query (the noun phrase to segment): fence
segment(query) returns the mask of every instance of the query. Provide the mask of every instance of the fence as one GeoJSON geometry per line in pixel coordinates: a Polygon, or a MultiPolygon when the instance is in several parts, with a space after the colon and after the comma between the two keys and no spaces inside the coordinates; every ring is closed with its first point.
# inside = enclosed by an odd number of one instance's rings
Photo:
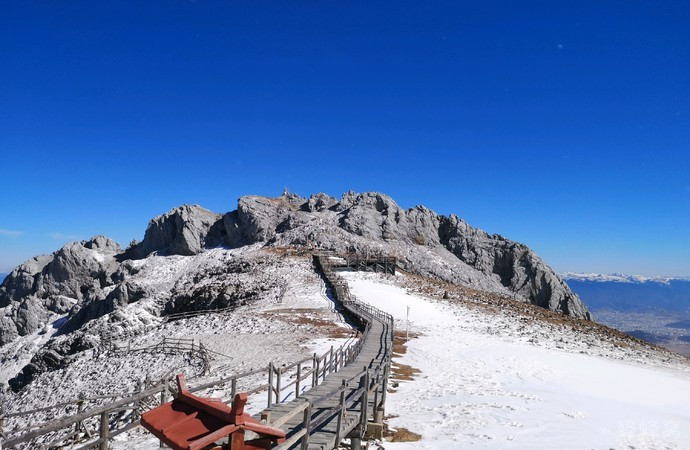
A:
{"type": "MultiPolygon", "coordinates": [[[[242,373],[198,384],[190,388],[191,393],[211,388],[218,390],[229,385],[230,395],[224,402],[230,404],[237,391],[240,380],[253,379],[265,374],[267,382],[246,390],[251,394],[267,391],[267,407],[298,397],[305,391],[321,384],[327,376],[348,366],[358,357],[369,336],[374,320],[386,324],[380,337],[383,354],[372,360],[373,367],[365,366],[362,371],[342,381],[341,386],[312,401],[306,401],[270,425],[278,427],[302,412],[304,417],[302,430],[292,435],[280,448],[288,448],[301,438],[303,449],[308,444],[310,433],[337,415],[337,442],[340,442],[344,411],[359,402],[361,406],[360,425],[367,428],[369,396],[374,394],[374,414],[385,401],[387,379],[390,372],[390,351],[392,347],[393,318],[381,310],[358,301],[350,293],[346,283],[336,275],[329,261],[331,255],[315,254],[315,262],[324,275],[334,296],[363,329],[360,339],[329,350],[321,356],[317,354],[285,366],[270,365],[242,373]],[[338,395],[338,406],[312,417],[312,409],[328,402],[338,395]],[[353,381],[358,382],[358,389],[346,399],[345,392],[353,381]]],[[[111,439],[138,426],[140,413],[168,401],[177,388],[171,381],[172,373],[155,382],[146,380],[135,392],[105,396],[85,397],[42,408],[0,415],[0,434],[4,439],[0,448],[15,448],[23,443],[25,448],[47,448],[67,446],[81,450],[97,447],[106,450],[111,439]],[[4,420],[62,408],[76,409],[76,413],[55,420],[10,430],[3,429],[4,420]],[[90,409],[86,409],[87,402],[117,399],[90,409]]],[[[152,346],[132,349],[131,343],[126,347],[111,342],[106,345],[107,351],[115,352],[150,351],[191,351],[204,355],[205,367],[210,370],[210,350],[190,339],[165,339],[152,346]]]]}

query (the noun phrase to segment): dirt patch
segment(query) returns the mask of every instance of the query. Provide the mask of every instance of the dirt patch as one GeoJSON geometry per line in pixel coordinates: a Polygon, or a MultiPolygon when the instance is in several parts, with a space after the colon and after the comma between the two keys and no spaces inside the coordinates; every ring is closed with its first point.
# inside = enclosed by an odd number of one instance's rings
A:
{"type": "Polygon", "coordinates": [[[331,338],[347,338],[357,335],[357,331],[338,325],[329,319],[321,318],[316,316],[322,310],[307,308],[284,308],[258,313],[262,316],[270,320],[278,320],[296,325],[311,327],[320,333],[331,338]]]}
{"type": "Polygon", "coordinates": [[[405,354],[407,347],[407,343],[409,340],[418,338],[420,335],[417,333],[410,332],[409,335],[404,331],[400,330],[396,330],[394,333],[393,346],[393,350],[394,356],[401,356],[405,354]]]}
{"type": "MultiPolygon", "coordinates": [[[[419,333],[409,333],[409,337],[405,331],[399,330],[394,331],[393,348],[393,357],[394,359],[391,366],[391,379],[397,381],[411,381],[422,371],[409,365],[403,364],[395,360],[406,353],[408,340],[419,338],[419,333]]],[[[396,392],[393,390],[389,390],[389,392],[396,392]]]]}
{"type": "Polygon", "coordinates": [[[401,427],[394,429],[389,428],[385,423],[384,426],[384,437],[385,441],[390,442],[416,442],[420,440],[422,436],[409,430],[405,428],[401,427]]]}
{"type": "Polygon", "coordinates": [[[391,371],[392,379],[399,381],[412,381],[416,375],[420,374],[422,372],[420,370],[408,365],[396,362],[392,362],[391,371]]]}

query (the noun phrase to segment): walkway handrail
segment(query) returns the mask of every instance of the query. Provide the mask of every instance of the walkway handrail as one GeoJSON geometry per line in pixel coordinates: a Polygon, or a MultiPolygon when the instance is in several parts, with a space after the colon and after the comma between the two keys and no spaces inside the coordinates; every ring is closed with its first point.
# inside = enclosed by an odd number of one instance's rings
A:
{"type": "Polygon", "coordinates": [[[285,414],[292,417],[298,412],[305,408],[304,420],[302,424],[302,429],[293,434],[285,443],[279,445],[276,449],[288,449],[301,440],[301,449],[307,449],[311,431],[316,429],[337,415],[336,433],[335,444],[338,445],[342,437],[342,421],[345,410],[360,403],[360,430],[366,429],[368,418],[368,400],[370,393],[375,392],[374,407],[375,413],[379,404],[384,405],[391,364],[393,337],[393,316],[377,308],[359,301],[350,293],[346,282],[336,275],[330,262],[331,258],[338,255],[327,253],[320,253],[314,255],[315,262],[329,284],[336,299],[352,314],[366,323],[364,337],[359,341],[363,344],[369,336],[372,320],[378,320],[384,327],[381,337],[384,354],[375,367],[370,367],[373,362],[363,368],[363,370],[346,380],[342,380],[342,385],[316,399],[297,406],[285,414]],[[315,408],[330,402],[336,395],[340,396],[338,406],[330,408],[322,412],[315,417],[311,417],[311,411],[315,408]],[[354,380],[358,380],[359,388],[351,394],[349,399],[345,399],[345,391],[354,380]],[[381,390],[381,399],[377,398],[381,390]]]}
{"type": "MultiPolygon", "coordinates": [[[[346,282],[336,275],[328,259],[333,255],[320,253],[313,256],[330,287],[333,295],[343,308],[361,321],[363,330],[360,339],[329,350],[319,357],[316,353],[311,357],[284,366],[276,367],[271,362],[268,366],[190,387],[191,392],[231,384],[230,402],[234,398],[239,380],[263,373],[268,373],[268,382],[252,389],[249,393],[267,391],[267,406],[281,402],[281,394],[288,392],[287,388],[294,386],[295,398],[300,395],[304,385],[310,377],[312,387],[317,385],[330,374],[338,371],[356,359],[368,338],[372,322],[376,320],[384,324],[382,348],[386,353],[375,367],[370,367],[371,363],[355,376],[343,382],[343,386],[312,402],[306,407],[310,415],[313,408],[344,392],[344,388],[358,378],[361,385],[365,377],[368,381],[355,393],[371,391],[379,379],[387,380],[390,366],[393,332],[393,319],[391,315],[358,300],[350,293],[346,282]],[[283,379],[293,380],[283,385],[283,379]]],[[[149,399],[159,397],[160,404],[167,402],[170,394],[174,395],[176,388],[169,373],[157,383],[150,382],[140,387],[139,392],[89,397],[32,410],[0,415],[0,435],[4,440],[1,448],[12,448],[23,443],[27,443],[47,434],[72,428],[71,432],[61,436],[54,442],[40,446],[57,446],[70,441],[73,445],[82,433],[92,440],[79,448],[107,447],[109,439],[138,426],[140,413],[155,406],[149,399]],[[3,430],[3,419],[38,413],[69,406],[77,406],[77,413],[51,421],[13,430],[3,430]],[[119,428],[110,430],[110,414],[132,411],[129,416],[130,422],[119,428]],[[97,416],[101,417],[95,441],[84,422],[97,416]],[[84,411],[84,402],[123,397],[123,398],[84,411]],[[19,436],[7,437],[22,432],[19,436]]],[[[305,430],[304,437],[308,440],[308,432],[334,415],[362,400],[355,395],[348,400],[343,400],[339,407],[318,416],[305,430]]],[[[180,350],[196,350],[194,342],[183,339],[176,339],[173,346],[180,350]]],[[[207,353],[208,349],[201,347],[200,351],[207,353]]]]}

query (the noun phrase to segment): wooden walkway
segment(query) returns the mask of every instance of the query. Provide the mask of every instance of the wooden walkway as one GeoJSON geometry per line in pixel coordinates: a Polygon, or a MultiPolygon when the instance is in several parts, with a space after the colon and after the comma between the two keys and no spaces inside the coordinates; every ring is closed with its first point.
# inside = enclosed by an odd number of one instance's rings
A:
{"type": "MultiPolygon", "coordinates": [[[[343,268],[340,257],[333,254],[314,254],[314,260],[342,313],[361,330],[361,339],[347,342],[337,349],[281,367],[272,364],[245,372],[194,385],[190,390],[194,392],[210,389],[230,389],[230,398],[221,400],[229,403],[239,388],[237,383],[264,374],[268,374],[268,382],[248,389],[248,393],[268,392],[267,409],[258,415],[269,424],[287,431],[287,442],[275,448],[334,449],[344,437],[351,439],[351,450],[358,450],[365,433],[380,436],[392,355],[393,321],[391,315],[356,300],[350,293],[346,282],[337,275],[335,268],[343,268]],[[301,395],[291,402],[279,403],[293,390],[301,395]],[[311,378],[311,388],[303,393],[300,386],[305,386],[311,378]]],[[[82,396],[75,400],[31,410],[6,414],[0,404],[0,448],[69,448],[83,450],[96,447],[107,450],[111,439],[139,426],[139,415],[144,411],[168,401],[170,394],[175,395],[175,387],[171,383],[170,374],[157,382],[149,380],[132,392],[87,398],[82,396]],[[61,410],[68,414],[46,422],[34,421],[30,426],[5,428],[5,421],[21,417],[26,418],[61,410]]],[[[193,342],[187,343],[182,340],[166,340],[152,348],[165,350],[174,343],[177,350],[196,350],[193,342]]],[[[389,264],[383,271],[390,271],[389,264]]]]}
{"type": "Polygon", "coordinates": [[[341,256],[332,256],[330,259],[331,267],[335,269],[350,269],[358,271],[369,271],[393,274],[394,276],[397,266],[397,258],[389,256],[381,256],[367,255],[363,256],[351,254],[346,254],[341,256]]]}
{"type": "Polygon", "coordinates": [[[334,449],[346,437],[352,440],[353,448],[357,448],[369,428],[369,434],[380,435],[392,352],[393,321],[391,316],[375,308],[357,301],[350,293],[345,281],[338,277],[331,264],[332,256],[322,254],[315,256],[315,264],[319,267],[335,298],[349,317],[364,327],[363,344],[356,358],[345,367],[325,377],[322,383],[315,386],[291,402],[270,406],[262,415],[273,426],[277,426],[287,432],[287,442],[277,448],[334,449]]]}

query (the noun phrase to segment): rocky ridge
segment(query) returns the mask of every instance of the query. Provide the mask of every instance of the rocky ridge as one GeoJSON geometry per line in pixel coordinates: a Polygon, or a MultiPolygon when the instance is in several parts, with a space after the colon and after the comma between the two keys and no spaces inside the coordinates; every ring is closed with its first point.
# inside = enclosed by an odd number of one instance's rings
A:
{"type": "Polygon", "coordinates": [[[246,196],[239,199],[237,209],[226,214],[216,214],[197,205],[183,205],[151,220],[142,241],[123,251],[114,241],[102,236],[68,244],[51,255],[35,257],[13,270],[0,286],[0,306],[3,318],[0,328],[0,347],[60,319],[59,335],[47,343],[11,384],[18,390],[37,374],[63,364],[70,354],[98,344],[98,337],[120,320],[118,311],[145,300],[147,311],[154,317],[182,311],[227,307],[277,293],[280,289],[281,280],[271,279],[259,287],[249,281],[261,273],[270,272],[270,260],[246,262],[241,255],[224,265],[205,272],[191,271],[184,281],[171,286],[151,286],[140,273],[141,261],[154,255],[171,258],[196,255],[215,247],[255,249],[294,246],[374,254],[395,254],[405,271],[453,283],[507,295],[575,318],[590,319],[588,310],[557,274],[526,246],[470,226],[455,215],[444,216],[422,206],[403,210],[385,194],[347,192],[339,200],[325,194],[316,194],[306,198],[287,193],[277,198],[246,196]]]}

